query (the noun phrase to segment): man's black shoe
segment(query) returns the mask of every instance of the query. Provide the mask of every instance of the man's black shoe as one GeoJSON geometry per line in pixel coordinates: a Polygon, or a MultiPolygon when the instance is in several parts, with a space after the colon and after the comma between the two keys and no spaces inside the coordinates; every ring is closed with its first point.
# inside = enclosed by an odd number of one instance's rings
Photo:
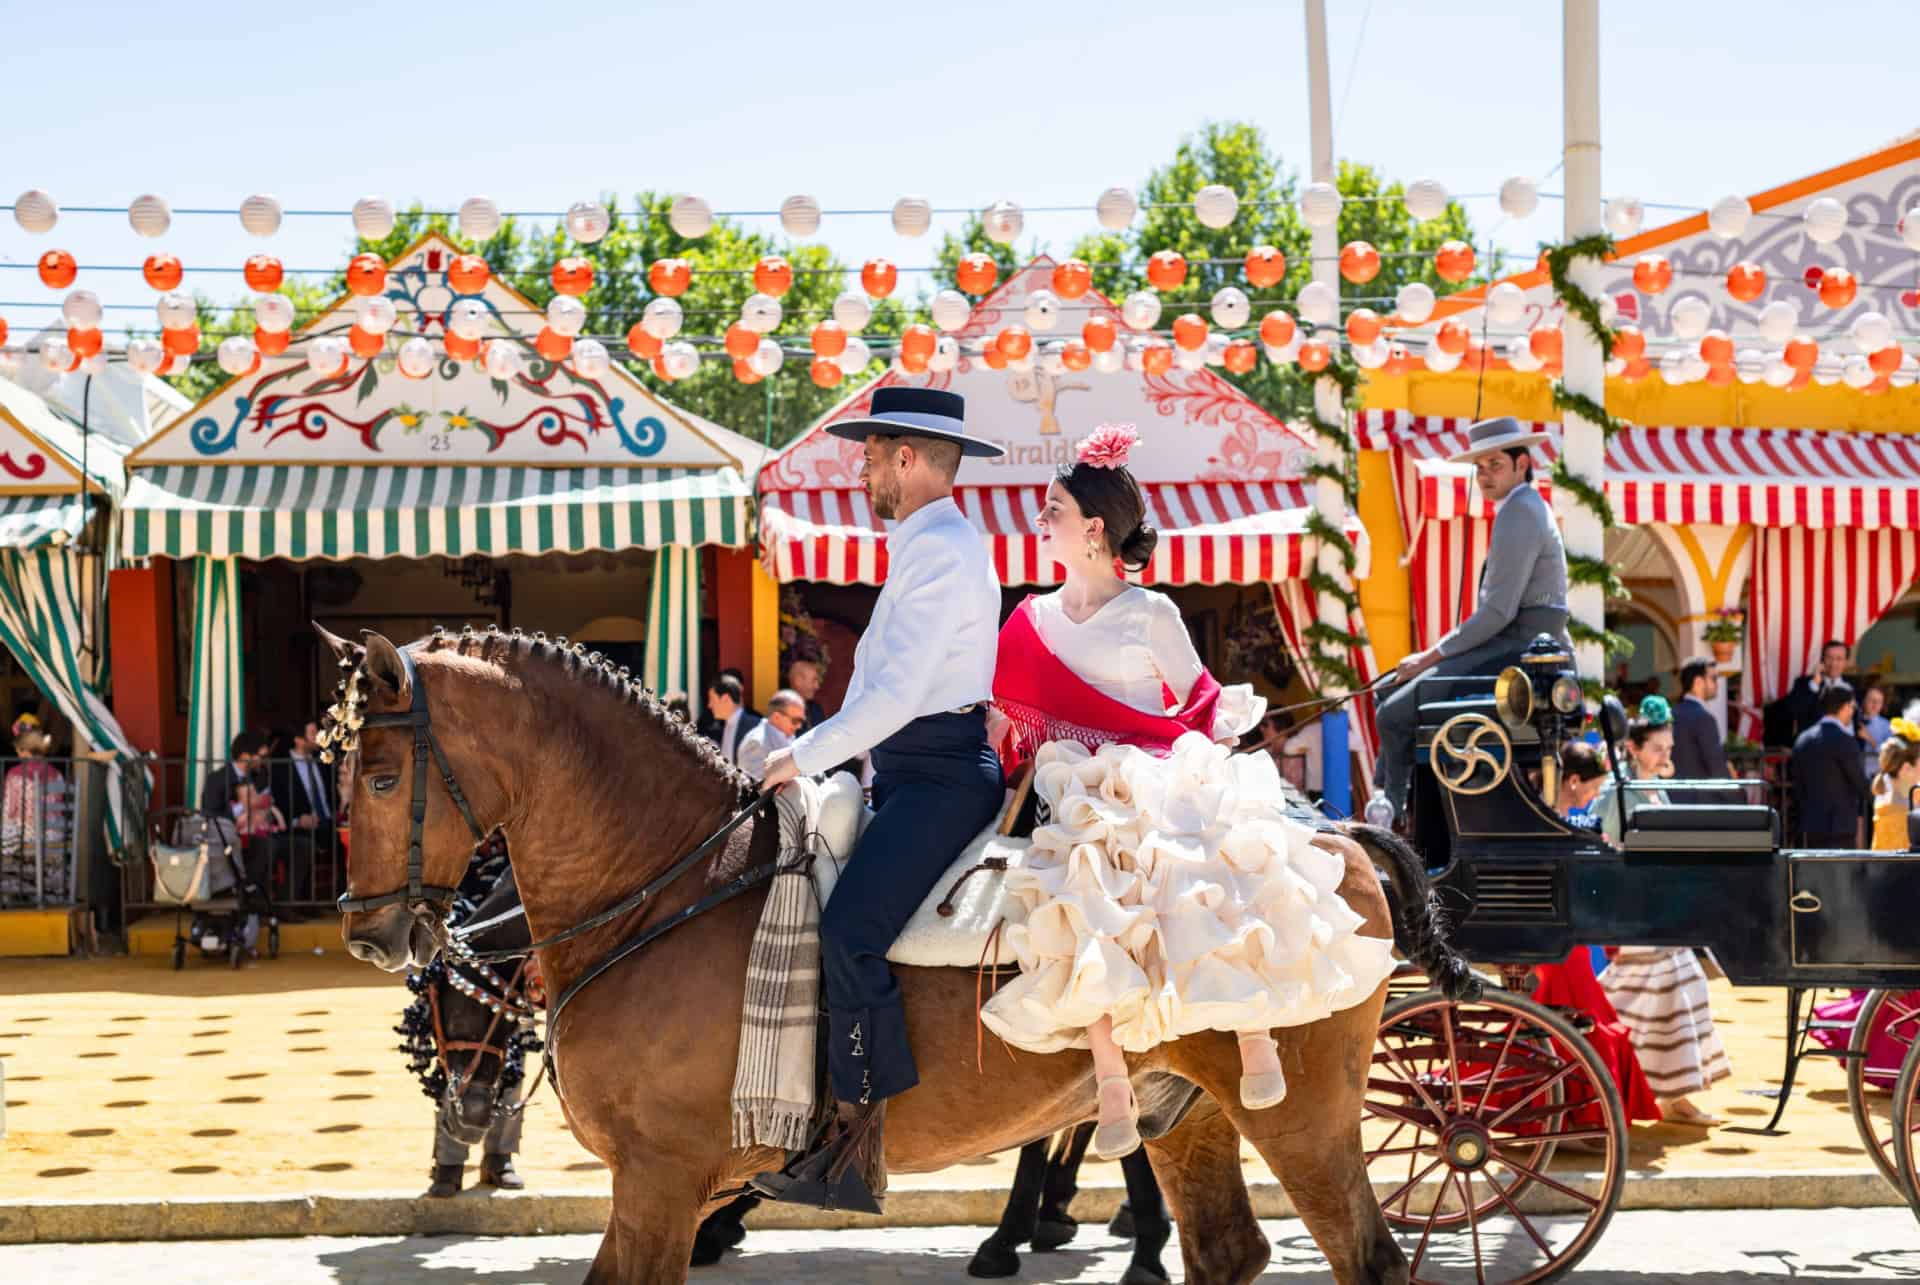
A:
{"type": "Polygon", "coordinates": [[[463,1167],[460,1163],[447,1165],[435,1165],[431,1173],[431,1184],[426,1193],[431,1198],[451,1198],[461,1191],[463,1180],[463,1167]]]}
{"type": "Polygon", "coordinates": [[[883,1145],[882,1127],[885,1103],[862,1106],[840,1105],[840,1123],[826,1132],[814,1148],[797,1156],[779,1171],[759,1174],[750,1181],[751,1188],[773,1200],[836,1210],[874,1214],[883,1212],[882,1202],[873,1192],[866,1177],[870,1169],[878,1169],[883,1145]]]}
{"type": "Polygon", "coordinates": [[[521,1190],[526,1186],[524,1181],[514,1169],[511,1154],[488,1154],[483,1157],[479,1175],[479,1183],[506,1190],[521,1190]]]}

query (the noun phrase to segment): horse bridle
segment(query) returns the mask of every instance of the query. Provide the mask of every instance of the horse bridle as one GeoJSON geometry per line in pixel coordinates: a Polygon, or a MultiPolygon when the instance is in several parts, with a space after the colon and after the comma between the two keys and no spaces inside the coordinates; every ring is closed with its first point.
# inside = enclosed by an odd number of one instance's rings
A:
{"type": "Polygon", "coordinates": [[[455,1041],[447,1039],[442,1019],[438,984],[427,989],[437,1059],[447,1085],[446,1094],[449,1103],[458,1101],[474,1083],[482,1057],[492,1057],[499,1063],[490,1087],[493,1113],[517,1114],[538,1087],[538,1077],[518,1103],[502,1104],[499,1100],[507,1067],[511,1030],[495,1041],[495,1035],[510,1017],[516,1026],[531,1026],[535,1020],[535,1012],[523,995],[528,964],[523,957],[509,979],[503,980],[485,964],[450,957],[446,962],[443,982],[493,1013],[487,1029],[479,1041],[455,1041]],[[465,1072],[456,1078],[448,1058],[449,1052],[465,1052],[470,1056],[465,1072]],[[480,974],[481,984],[469,983],[458,970],[464,962],[480,974]]]}
{"type": "Polygon", "coordinates": [[[405,887],[375,896],[352,897],[343,892],[336,905],[341,913],[362,913],[402,903],[416,916],[432,910],[444,918],[451,907],[456,889],[424,883],[423,837],[427,805],[427,763],[430,755],[438,768],[446,790],[474,836],[476,848],[488,838],[479,825],[432,728],[425,687],[420,680],[413,658],[403,649],[396,649],[411,691],[410,708],[404,712],[366,714],[361,728],[411,727],[413,738],[413,767],[411,785],[411,821],[408,854],[408,880],[405,887]]]}

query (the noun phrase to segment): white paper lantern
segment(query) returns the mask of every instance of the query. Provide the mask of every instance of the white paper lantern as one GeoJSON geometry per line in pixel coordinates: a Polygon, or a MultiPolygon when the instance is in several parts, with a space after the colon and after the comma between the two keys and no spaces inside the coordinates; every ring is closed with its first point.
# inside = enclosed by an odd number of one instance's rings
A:
{"type": "Polygon", "coordinates": [[[179,329],[195,324],[197,316],[196,304],[192,297],[181,292],[174,291],[162,294],[154,306],[162,330],[179,329]]]}
{"type": "Polygon", "coordinates": [[[859,375],[864,372],[873,359],[871,349],[865,340],[857,336],[849,335],[846,346],[836,360],[844,375],[851,377],[859,375]]]}
{"type": "Polygon", "coordinates": [[[1202,225],[1215,230],[1224,229],[1233,223],[1239,209],[1239,198],[1231,188],[1221,184],[1208,184],[1200,189],[1194,197],[1193,206],[1196,217],[1202,225]]]}
{"type": "Polygon", "coordinates": [[[833,318],[849,335],[860,333],[871,320],[872,310],[871,302],[863,292],[850,290],[842,293],[836,298],[832,311],[833,318]]]}
{"type": "Polygon", "coordinates": [[[1144,352],[1147,345],[1143,342],[1133,342],[1126,345],[1126,351],[1124,362],[1126,370],[1135,373],[1142,373],[1144,368],[1144,352]]]}
{"type": "Polygon", "coordinates": [[[1201,350],[1204,356],[1206,365],[1212,367],[1224,367],[1226,349],[1231,340],[1227,335],[1215,331],[1209,333],[1201,350]]]}
{"type": "Polygon", "coordinates": [[[1136,198],[1127,187],[1115,186],[1104,190],[1096,200],[1095,210],[1097,219],[1103,228],[1112,231],[1124,231],[1136,216],[1138,207],[1136,198]]]}
{"type": "Polygon", "coordinates": [[[756,293],[743,302],[741,313],[741,323],[749,329],[764,334],[770,333],[779,327],[784,312],[780,301],[772,296],[756,293]]]}
{"type": "Polygon", "coordinates": [[[1812,372],[1812,382],[1821,386],[1831,386],[1840,382],[1842,375],[1841,363],[1823,360],[1817,363],[1812,372]]]}
{"type": "Polygon", "coordinates": [[[1816,243],[1827,244],[1836,241],[1845,231],[1847,224],[1847,212],[1841,202],[1831,197],[1821,197],[1808,204],[1803,216],[1804,230],[1808,238],[1816,243]]]}
{"type": "Polygon", "coordinates": [[[1855,318],[1850,329],[1850,337],[1861,352],[1871,354],[1887,347],[1894,342],[1893,328],[1890,320],[1878,311],[1868,311],[1855,318]]]}
{"type": "MultiPolygon", "coordinates": [[[[611,229],[611,215],[604,205],[596,201],[578,201],[570,205],[565,215],[564,222],[568,234],[577,244],[588,245],[597,243],[606,237],[611,229]]],[[[580,363],[577,351],[574,360],[577,369],[580,363]]]]}
{"type": "Polygon", "coordinates": [[[1396,295],[1396,313],[1409,324],[1419,324],[1424,322],[1432,315],[1436,302],[1435,292],[1426,283],[1412,282],[1400,287],[1396,295]]]}
{"type": "Polygon", "coordinates": [[[1091,356],[1091,368],[1100,374],[1114,374],[1123,371],[1125,363],[1125,356],[1118,344],[1106,349],[1093,352],[1091,356]]]}
{"type": "Polygon", "coordinates": [[[1029,329],[1037,332],[1052,331],[1056,326],[1060,317],[1061,301],[1051,290],[1040,289],[1031,293],[1024,314],[1024,320],[1029,329]]]}
{"type": "Polygon", "coordinates": [[[1445,186],[1435,179],[1423,177],[1414,180],[1406,187],[1403,199],[1409,215],[1418,223],[1441,217],[1446,212],[1449,196],[1445,186]]]}
{"type": "Polygon", "coordinates": [[[703,238],[711,231],[714,224],[714,217],[711,205],[705,199],[695,195],[687,194],[675,198],[670,207],[668,217],[669,226],[680,237],[691,240],[703,238]]]}
{"type": "Polygon", "coordinates": [[[99,328],[103,310],[99,297],[91,290],[77,289],[69,292],[63,301],[62,314],[68,326],[83,330],[99,328]]]}
{"type": "Polygon", "coordinates": [[[560,294],[551,299],[546,310],[547,326],[557,334],[569,337],[577,336],[584,328],[587,316],[585,305],[575,296],[560,294]]]}
{"type": "Polygon", "coordinates": [[[1533,179],[1523,176],[1515,176],[1504,180],[1499,191],[1499,203],[1503,213],[1516,220],[1524,220],[1534,213],[1539,203],[1538,187],[1533,179]]]}
{"type": "Polygon", "coordinates": [[[241,376],[251,371],[259,355],[253,340],[243,335],[233,335],[222,340],[216,350],[216,360],[222,370],[230,376],[241,376]]]}
{"type": "Polygon", "coordinates": [[[398,321],[397,309],[393,300],[385,295],[361,297],[357,302],[358,324],[361,329],[372,334],[384,334],[391,330],[398,321]]]}
{"type": "Polygon", "coordinates": [[[1131,292],[1123,302],[1121,311],[1123,323],[1136,331],[1153,329],[1161,318],[1162,304],[1157,293],[1145,290],[1131,292]]]}
{"type": "Polygon", "coordinates": [[[965,295],[951,288],[946,288],[937,292],[930,301],[929,307],[933,324],[942,331],[956,331],[965,327],[971,315],[971,305],[965,295]]]}
{"type": "Polygon", "coordinates": [[[1437,344],[1429,344],[1423,359],[1427,369],[1435,373],[1447,373],[1457,368],[1463,360],[1463,354],[1451,353],[1439,348],[1437,344]]]}
{"type": "Polygon", "coordinates": [[[1005,199],[994,202],[982,215],[982,229],[988,239],[998,244],[1011,244],[1018,236],[1024,227],[1024,217],[1022,209],[1017,203],[1005,199]]]}
{"type": "Polygon", "coordinates": [[[677,299],[663,296],[650,300],[644,309],[641,323],[645,333],[661,341],[671,339],[679,333],[684,321],[684,313],[681,305],[677,299]]]}
{"type": "Polygon", "coordinates": [[[1842,368],[1842,380],[1847,386],[1857,389],[1863,389],[1872,383],[1876,377],[1866,357],[1856,355],[1847,358],[1842,368]]]}
{"type": "Polygon", "coordinates": [[[1297,304],[1300,316],[1317,326],[1333,326],[1338,320],[1339,301],[1334,287],[1325,281],[1313,281],[1304,286],[1297,297],[1297,304]]]}
{"type": "Polygon", "coordinates": [[[483,242],[493,237],[501,225],[501,216],[497,203],[487,196],[474,196],[463,201],[457,210],[457,228],[462,236],[474,242],[483,242]]]}
{"type": "Polygon", "coordinates": [[[1511,281],[1503,281],[1495,284],[1489,291],[1485,302],[1489,323],[1503,327],[1518,325],[1524,320],[1527,309],[1527,298],[1524,290],[1511,281]]]}
{"type": "Polygon", "coordinates": [[[1669,312],[1669,323],[1674,335],[1683,339],[1698,339],[1710,327],[1712,319],[1712,306],[1706,299],[1696,294],[1689,294],[1674,301],[1669,312]]]}
{"type": "Polygon", "coordinates": [[[700,360],[699,352],[692,343],[684,341],[675,341],[664,346],[662,354],[663,363],[669,376],[676,380],[686,379],[697,372],[700,360]]]}
{"type": "Polygon", "coordinates": [[[783,200],[780,207],[780,219],[782,227],[788,236],[796,238],[810,238],[817,233],[821,220],[821,205],[813,195],[797,194],[783,200]]]}
{"type": "Polygon", "coordinates": [[[1913,386],[1920,376],[1920,372],[1905,365],[1888,375],[1889,387],[1902,389],[1913,386]]]}
{"type": "Polygon", "coordinates": [[[1608,234],[1617,239],[1623,239],[1634,236],[1640,231],[1644,217],[1644,208],[1640,199],[1632,196],[1610,198],[1604,205],[1603,222],[1608,234]]]}
{"type": "Polygon", "coordinates": [[[1351,350],[1354,360],[1362,369],[1379,369],[1385,365],[1391,354],[1390,344],[1383,338],[1379,338],[1368,344],[1356,346],[1351,350]]]}
{"type": "Polygon", "coordinates": [[[483,349],[482,364],[489,377],[495,380],[508,381],[520,375],[525,370],[525,357],[515,342],[507,339],[496,339],[487,343],[483,349]]]}
{"type": "Polygon", "coordinates": [[[1008,370],[1017,373],[1027,373],[1035,370],[1036,354],[1031,348],[1026,355],[1020,358],[1008,360],[1008,370]]]}
{"type": "Polygon", "coordinates": [[[1665,353],[1659,360],[1659,370],[1664,381],[1669,385],[1678,386],[1688,382],[1686,367],[1687,353],[1681,349],[1674,349],[1665,353]]]}
{"type": "Polygon", "coordinates": [[[168,202],[156,194],[145,194],[135,198],[128,207],[128,218],[130,226],[139,235],[150,238],[158,238],[170,229],[171,213],[168,202]]]}
{"type": "Polygon", "coordinates": [[[1763,380],[1769,387],[1784,388],[1794,379],[1796,372],[1781,356],[1775,355],[1766,361],[1763,372],[1763,380]]]}
{"type": "Polygon", "coordinates": [[[1233,286],[1226,286],[1215,292],[1211,300],[1210,311],[1215,325],[1227,330],[1236,330],[1248,325],[1251,313],[1251,302],[1243,290],[1233,286]]]}
{"type": "Polygon", "coordinates": [[[1765,353],[1758,349],[1746,349],[1740,351],[1736,357],[1735,366],[1736,375],[1741,382],[1750,384],[1761,381],[1764,377],[1767,359],[1765,353]]]}
{"type": "Polygon", "coordinates": [[[960,355],[959,341],[950,335],[942,335],[937,338],[934,352],[929,357],[927,361],[928,369],[936,373],[945,373],[953,370],[957,367],[960,355]]]}
{"type": "Polygon", "coordinates": [[[608,351],[601,341],[590,338],[578,340],[572,348],[571,363],[576,374],[583,378],[595,380],[605,377],[610,371],[611,363],[608,351]]]}
{"type": "Polygon", "coordinates": [[[1762,338],[1775,345],[1783,345],[1793,336],[1797,322],[1797,311],[1791,303],[1783,300],[1770,301],[1760,312],[1757,321],[1757,329],[1762,338]]]}
{"type": "Polygon", "coordinates": [[[284,333],[291,329],[295,316],[295,307],[293,301],[284,295],[276,294],[257,295],[251,305],[256,326],[262,331],[272,333],[284,333]]]}
{"type": "Polygon", "coordinates": [[[1911,249],[1920,250],[1920,204],[1909,208],[1898,222],[1897,229],[1904,244],[1911,249]]]}
{"type": "Polygon", "coordinates": [[[892,207],[891,222],[896,234],[905,237],[920,237],[930,229],[933,215],[931,202],[923,196],[905,196],[898,199],[892,207]]]}
{"type": "MultiPolygon", "coordinates": [[[[15,379],[19,374],[21,367],[21,358],[18,352],[9,348],[0,347],[0,379],[15,379]]],[[[157,359],[153,368],[157,369],[157,359]]]]}
{"type": "Polygon", "coordinates": [[[75,365],[74,354],[65,339],[55,336],[49,336],[44,339],[40,352],[42,367],[51,373],[62,374],[69,372],[75,365]]]}
{"type": "Polygon", "coordinates": [[[1628,363],[1624,358],[1615,357],[1607,360],[1603,365],[1604,373],[1609,377],[1616,377],[1624,374],[1628,363]]]}
{"type": "Polygon", "coordinates": [[[1282,346],[1262,345],[1264,355],[1270,363],[1283,366],[1294,363],[1297,359],[1299,350],[1303,341],[1300,331],[1296,329],[1294,334],[1287,344],[1282,346]]]}
{"type": "Polygon", "coordinates": [[[281,226],[283,211],[281,203],[276,197],[269,194],[256,194],[244,199],[239,210],[239,218],[244,230],[257,237],[273,236],[281,226]]]}
{"type": "MultiPolygon", "coordinates": [[[[750,368],[764,379],[778,373],[784,362],[785,354],[780,344],[772,339],[762,338],[751,356],[747,360],[750,368]]],[[[849,349],[857,342],[864,352],[866,348],[864,341],[849,337],[849,349]]]]}
{"type": "Polygon", "coordinates": [[[328,335],[315,338],[308,343],[306,352],[307,364],[316,374],[325,377],[339,374],[348,360],[348,346],[346,341],[336,336],[328,335]]]}
{"type": "Polygon", "coordinates": [[[30,189],[17,196],[14,203],[14,217],[20,228],[32,234],[43,234],[51,230],[59,219],[59,206],[49,194],[39,189],[30,189]]]}
{"type": "Polygon", "coordinates": [[[126,361],[129,368],[142,375],[151,373],[159,368],[166,358],[165,350],[160,341],[150,337],[139,337],[128,341],[125,353],[126,361]]]}
{"type": "Polygon", "coordinates": [[[379,196],[365,196],[355,201],[351,211],[351,220],[356,233],[360,238],[371,241],[381,240],[390,235],[396,224],[395,212],[391,201],[379,196]]]}
{"type": "Polygon", "coordinates": [[[489,316],[486,304],[478,298],[461,298],[453,302],[449,309],[446,323],[448,331],[465,340],[477,341],[484,337],[488,328],[489,316]]]}
{"type": "Polygon", "coordinates": [[[1708,228],[1716,235],[1724,239],[1737,239],[1744,235],[1748,227],[1753,213],[1751,205],[1746,198],[1736,195],[1720,198],[1708,212],[1708,228]]]}
{"type": "Polygon", "coordinates": [[[1503,356],[1515,371],[1526,373],[1539,370],[1544,363],[1533,354],[1529,334],[1519,334],[1508,339],[1503,356]]]}
{"type": "Polygon", "coordinates": [[[1610,294],[1602,294],[1599,299],[1597,308],[1601,323],[1604,327],[1613,328],[1618,320],[1619,306],[1616,297],[1610,294]]]}
{"type": "Polygon", "coordinates": [[[1187,371],[1199,371],[1207,365],[1207,354],[1204,346],[1197,349],[1187,349],[1176,346],[1174,350],[1174,365],[1180,369],[1187,371]]]}
{"type": "Polygon", "coordinates": [[[1343,202],[1341,195],[1333,184],[1315,181],[1303,189],[1299,198],[1299,208],[1304,221],[1312,228],[1332,227],[1337,224],[1343,202]]]}
{"type": "Polygon", "coordinates": [[[1697,382],[1705,378],[1710,369],[1709,363],[1696,351],[1689,350],[1684,355],[1683,369],[1687,382],[1697,382]]]}

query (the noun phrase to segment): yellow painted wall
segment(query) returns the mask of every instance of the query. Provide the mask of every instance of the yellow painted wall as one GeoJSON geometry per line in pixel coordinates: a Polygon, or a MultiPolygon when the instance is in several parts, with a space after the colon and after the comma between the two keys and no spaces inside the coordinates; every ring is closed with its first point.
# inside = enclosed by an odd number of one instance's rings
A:
{"type": "Polygon", "coordinates": [[[1389,456],[1387,451],[1362,451],[1358,459],[1359,489],[1358,514],[1369,536],[1371,550],[1370,575],[1356,586],[1364,615],[1367,636],[1372,643],[1376,663],[1382,672],[1398,664],[1413,648],[1410,572],[1399,562],[1405,550],[1389,456]]]}
{"type": "Polygon", "coordinates": [[[780,672],[779,585],[761,564],[756,562],[752,575],[752,600],[753,658],[751,678],[753,708],[764,710],[775,691],[779,689],[785,678],[780,672]]]}
{"type": "Polygon", "coordinates": [[[69,923],[71,912],[63,909],[22,909],[0,912],[0,957],[63,957],[69,953],[69,923]]]}

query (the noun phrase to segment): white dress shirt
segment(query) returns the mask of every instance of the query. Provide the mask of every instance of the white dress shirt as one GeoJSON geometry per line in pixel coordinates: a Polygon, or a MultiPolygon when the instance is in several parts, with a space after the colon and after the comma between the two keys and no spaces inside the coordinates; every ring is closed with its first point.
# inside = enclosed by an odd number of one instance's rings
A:
{"type": "Polygon", "coordinates": [[[740,742],[736,762],[741,771],[758,783],[765,775],[765,762],[774,751],[793,745],[793,738],[779,728],[768,718],[761,721],[740,742]]]}
{"type": "Polygon", "coordinates": [[[743,711],[741,708],[736,708],[724,724],[719,743],[720,754],[730,762],[736,762],[735,753],[743,711]]]}
{"type": "Polygon", "coordinates": [[[853,672],[840,712],[801,736],[793,746],[793,759],[803,775],[815,775],[866,752],[917,718],[990,700],[997,649],[1001,589],[979,532],[948,497],[923,506],[893,528],[887,539],[888,573],[871,618],[856,647],[853,672]]]}

